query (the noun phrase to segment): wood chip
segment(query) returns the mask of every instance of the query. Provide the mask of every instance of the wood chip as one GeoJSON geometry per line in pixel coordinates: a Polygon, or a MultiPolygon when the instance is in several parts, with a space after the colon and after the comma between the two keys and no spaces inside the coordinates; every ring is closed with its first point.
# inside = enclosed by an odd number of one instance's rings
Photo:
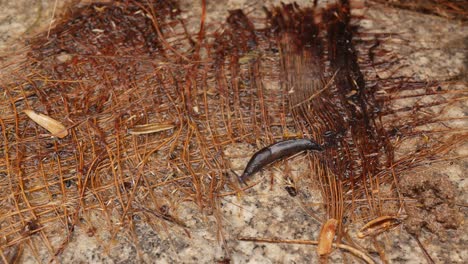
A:
{"type": "Polygon", "coordinates": [[[319,236],[317,250],[318,255],[321,256],[327,255],[331,253],[332,248],[335,235],[336,229],[338,225],[338,221],[332,218],[327,220],[327,222],[323,225],[319,236]]]}

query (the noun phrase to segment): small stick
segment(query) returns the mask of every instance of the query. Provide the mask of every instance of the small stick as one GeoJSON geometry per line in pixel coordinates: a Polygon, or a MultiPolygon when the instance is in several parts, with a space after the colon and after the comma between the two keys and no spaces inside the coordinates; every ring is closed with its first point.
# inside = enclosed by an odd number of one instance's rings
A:
{"type": "MultiPolygon", "coordinates": [[[[320,241],[306,240],[287,240],[263,238],[243,237],[238,237],[238,240],[243,241],[247,241],[261,243],[280,243],[291,244],[312,245],[318,245],[320,241]]],[[[345,250],[351,253],[357,257],[365,261],[366,263],[370,264],[374,264],[378,263],[376,262],[369,256],[364,252],[348,245],[342,244],[332,243],[333,247],[339,248],[343,250],[345,250]]]]}
{"type": "Polygon", "coordinates": [[[429,264],[435,264],[434,260],[432,258],[423,245],[417,236],[408,232],[416,241],[418,245],[421,249],[426,259],[429,264]]]}

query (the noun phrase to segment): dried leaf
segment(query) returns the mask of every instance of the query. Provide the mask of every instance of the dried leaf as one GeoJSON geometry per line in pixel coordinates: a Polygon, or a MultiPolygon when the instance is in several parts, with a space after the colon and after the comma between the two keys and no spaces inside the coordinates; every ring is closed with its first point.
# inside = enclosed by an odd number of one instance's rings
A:
{"type": "Polygon", "coordinates": [[[327,220],[327,222],[323,225],[319,236],[317,250],[318,255],[321,256],[327,255],[331,253],[333,242],[335,235],[336,230],[338,223],[339,222],[335,219],[332,218],[327,220]]]}
{"type": "Polygon", "coordinates": [[[59,138],[63,138],[67,136],[68,132],[66,128],[63,124],[56,120],[48,116],[43,114],[37,113],[35,111],[27,109],[22,111],[31,119],[42,127],[49,131],[52,135],[57,137],[59,138]]]}
{"type": "Polygon", "coordinates": [[[384,232],[397,226],[401,224],[401,222],[399,218],[395,216],[382,216],[372,220],[364,225],[357,234],[358,238],[363,238],[369,236],[374,236],[384,232]]]}
{"type": "Polygon", "coordinates": [[[174,124],[169,124],[151,123],[153,124],[137,125],[129,130],[129,134],[136,135],[148,134],[153,133],[169,130],[174,128],[174,124]]]}

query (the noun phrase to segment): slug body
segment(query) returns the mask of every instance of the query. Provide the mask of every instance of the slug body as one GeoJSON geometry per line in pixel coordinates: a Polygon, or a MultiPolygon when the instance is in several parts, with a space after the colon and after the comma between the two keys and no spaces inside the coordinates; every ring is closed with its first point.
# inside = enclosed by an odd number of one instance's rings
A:
{"type": "Polygon", "coordinates": [[[248,163],[244,171],[240,177],[239,176],[239,181],[245,184],[245,179],[249,177],[259,171],[264,167],[276,161],[293,155],[306,150],[313,150],[322,151],[323,149],[319,144],[311,140],[307,139],[295,139],[291,140],[288,140],[275,143],[260,150],[254,154],[248,163]]]}

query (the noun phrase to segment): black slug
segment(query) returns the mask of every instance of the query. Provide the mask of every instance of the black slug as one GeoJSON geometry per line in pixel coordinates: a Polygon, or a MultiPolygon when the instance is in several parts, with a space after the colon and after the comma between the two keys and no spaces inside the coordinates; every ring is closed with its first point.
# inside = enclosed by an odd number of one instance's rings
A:
{"type": "Polygon", "coordinates": [[[262,149],[255,153],[249,161],[244,171],[240,177],[239,175],[239,181],[246,185],[245,180],[248,176],[249,177],[259,171],[264,167],[280,159],[291,156],[302,151],[307,150],[313,150],[322,151],[323,149],[319,144],[311,140],[307,139],[294,139],[292,140],[288,140],[275,143],[262,149]]]}

